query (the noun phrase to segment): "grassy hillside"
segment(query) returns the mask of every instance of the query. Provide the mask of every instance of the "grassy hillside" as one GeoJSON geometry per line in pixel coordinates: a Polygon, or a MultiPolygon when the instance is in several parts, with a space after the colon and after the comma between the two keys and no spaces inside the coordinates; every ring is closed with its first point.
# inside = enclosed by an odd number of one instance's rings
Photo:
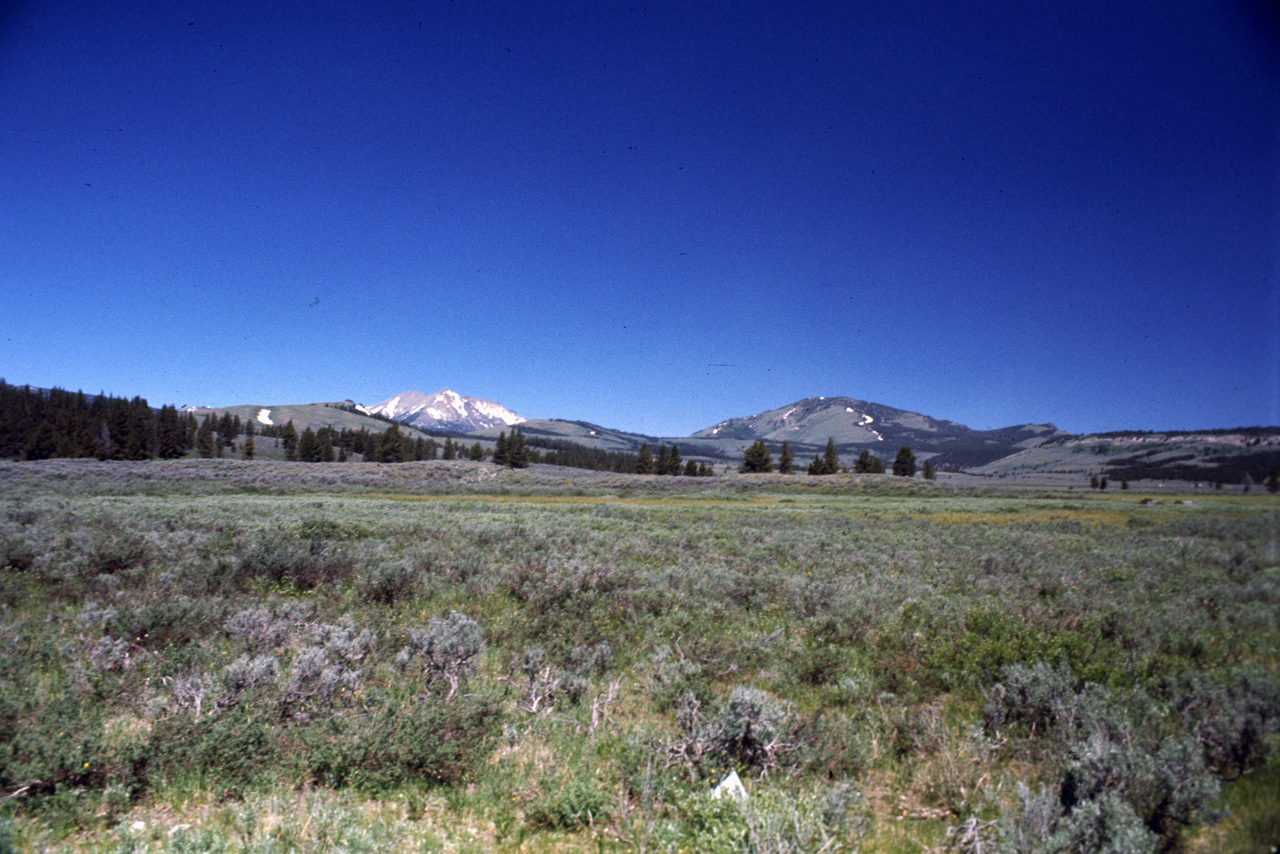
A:
{"type": "MultiPolygon", "coordinates": [[[[741,453],[735,444],[727,447],[716,443],[684,438],[656,437],[614,430],[586,422],[558,420],[531,419],[517,426],[527,437],[552,440],[566,440],[591,449],[634,454],[646,442],[655,452],[661,444],[678,445],[683,458],[741,461],[741,453]]],[[[505,428],[489,428],[468,435],[495,439],[505,428]]]]}
{"type": "MultiPolygon", "coordinates": [[[[586,447],[601,450],[634,453],[642,443],[649,442],[655,449],[661,440],[653,437],[613,430],[585,422],[550,419],[532,419],[517,425],[528,437],[568,440],[586,447]]],[[[476,431],[473,435],[496,439],[500,432],[509,432],[511,428],[497,427],[476,431]]]]}
{"type": "MultiPolygon", "coordinates": [[[[344,402],[268,406],[248,405],[194,410],[195,417],[202,420],[209,412],[220,418],[225,413],[240,417],[242,421],[253,420],[256,427],[262,424],[259,415],[265,411],[266,417],[272,424],[281,425],[292,420],[297,431],[301,432],[307,427],[318,428],[328,426],[336,429],[367,430],[373,433],[383,433],[391,422],[368,416],[350,409],[350,401],[344,402]]],[[[416,435],[423,432],[401,423],[400,430],[416,435]]]]}
{"type": "Polygon", "coordinates": [[[1082,436],[1066,435],[1055,437],[973,470],[975,474],[987,476],[1050,476],[1063,481],[1086,482],[1091,475],[1105,475],[1117,482],[1123,479],[1131,480],[1200,482],[1206,486],[1216,483],[1239,485],[1246,473],[1260,486],[1272,467],[1280,466],[1280,428],[1246,428],[1235,430],[1196,431],[1161,433],[1139,432],[1120,432],[1082,436]]]}
{"type": "Polygon", "coordinates": [[[0,820],[18,850],[180,852],[451,851],[742,851],[1099,850],[1098,840],[1124,838],[1132,851],[1265,851],[1279,839],[1280,565],[1274,534],[1280,500],[1262,496],[1140,502],[1146,496],[928,483],[879,476],[666,478],[612,475],[542,466],[516,472],[477,462],[298,464],[223,460],[118,464],[66,460],[0,465],[0,820]],[[747,800],[715,799],[708,793],[732,771],[745,782],[747,800]]]}

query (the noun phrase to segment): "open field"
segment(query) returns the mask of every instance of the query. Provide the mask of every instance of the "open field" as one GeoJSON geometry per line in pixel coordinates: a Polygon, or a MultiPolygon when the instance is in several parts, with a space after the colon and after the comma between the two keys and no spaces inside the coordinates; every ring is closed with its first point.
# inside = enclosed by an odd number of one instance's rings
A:
{"type": "Polygon", "coordinates": [[[1280,499],[1261,495],[1105,493],[945,477],[933,484],[881,476],[638,477],[538,466],[515,472],[483,463],[315,464],[228,460],[131,463],[64,461],[0,465],[0,850],[196,852],[429,851],[1269,851],[1280,842],[1280,499]],[[745,802],[708,795],[731,770],[746,783],[745,802]]]}

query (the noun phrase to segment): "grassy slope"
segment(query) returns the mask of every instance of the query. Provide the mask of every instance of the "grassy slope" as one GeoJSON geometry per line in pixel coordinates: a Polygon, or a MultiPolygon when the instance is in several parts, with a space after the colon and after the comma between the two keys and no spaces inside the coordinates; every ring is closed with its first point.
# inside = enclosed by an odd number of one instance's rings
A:
{"type": "Polygon", "coordinates": [[[1280,465],[1280,434],[1272,429],[1254,432],[1216,431],[1160,434],[1114,434],[1071,437],[1032,446],[972,471],[976,475],[992,477],[1020,476],[1073,478],[1077,482],[1086,481],[1090,475],[1107,473],[1109,469],[1137,465],[1165,467],[1168,473],[1140,474],[1144,478],[1210,482],[1219,480],[1238,485],[1241,475],[1232,462],[1246,460],[1256,482],[1260,484],[1271,466],[1280,465]]]}
{"type": "MultiPolygon", "coordinates": [[[[355,412],[351,412],[321,403],[296,405],[266,406],[249,405],[196,410],[196,419],[202,419],[211,412],[219,418],[225,413],[240,417],[244,421],[253,420],[257,426],[258,414],[264,409],[269,411],[269,418],[274,425],[282,425],[291,420],[299,433],[309,426],[315,429],[326,426],[337,429],[368,430],[372,433],[383,433],[388,426],[388,422],[355,412]]],[[[400,424],[402,431],[415,435],[421,432],[405,424],[400,424]]]]}
{"type": "MultiPolygon", "coordinates": [[[[1280,567],[1275,545],[1276,499],[1233,496],[1142,505],[1138,495],[908,483],[888,477],[630,477],[537,466],[519,473],[461,461],[378,466],[219,461],[125,464],[58,461],[0,465],[0,593],[3,597],[4,741],[29,759],[23,773],[59,783],[6,800],[24,846],[87,850],[285,850],[718,850],[719,834],[807,828],[812,851],[829,832],[832,850],[921,850],[967,819],[993,820],[1012,809],[1017,781],[1053,784],[1063,770],[1062,746],[1048,736],[982,726],[984,698],[1010,662],[1066,662],[1078,676],[1108,684],[1116,708],[1169,734],[1181,725],[1159,693],[1165,677],[1199,669],[1221,678],[1240,664],[1277,668],[1280,567]],[[354,735],[376,746],[379,703],[412,710],[427,693],[440,709],[483,700],[499,707],[501,735],[458,781],[426,786],[414,771],[369,790],[340,784],[315,762],[354,735]],[[710,752],[689,763],[673,752],[691,736],[681,722],[714,723],[733,689],[750,687],[779,702],[785,744],[771,773],[738,760],[755,804],[744,815],[699,797],[735,760],[710,752]],[[421,668],[405,671],[395,661],[413,631],[457,610],[477,620],[488,646],[456,697],[421,668]],[[373,640],[356,659],[329,647],[329,665],[358,675],[312,708],[296,698],[296,666],[347,617],[373,640]],[[232,699],[228,662],[271,657],[275,673],[232,699]],[[559,691],[529,712],[542,667],[520,668],[535,649],[559,691]],[[200,714],[175,690],[196,679],[207,695],[200,714]],[[230,629],[263,607],[258,636],[230,629]],[[611,652],[598,667],[580,657],[604,642],[611,652]],[[234,762],[253,734],[255,769],[234,762]]],[[[1200,850],[1242,850],[1274,840],[1275,764],[1227,788],[1234,818],[1183,840],[1200,850]]]]}

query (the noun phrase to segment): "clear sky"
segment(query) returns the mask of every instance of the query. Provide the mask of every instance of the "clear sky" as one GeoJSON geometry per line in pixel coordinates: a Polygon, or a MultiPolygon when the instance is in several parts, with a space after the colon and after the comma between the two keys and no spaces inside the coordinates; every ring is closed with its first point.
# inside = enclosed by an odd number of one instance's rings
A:
{"type": "Polygon", "coordinates": [[[403,391],[449,389],[502,403],[524,416],[587,420],[615,428],[671,437],[811,396],[847,395],[984,428],[1049,420],[1072,432],[1280,424],[1280,34],[1272,2],[644,2],[175,2],[10,0],[0,6],[0,369],[6,381],[147,398],[153,404],[300,404],[347,398],[369,405],[403,391]]]}

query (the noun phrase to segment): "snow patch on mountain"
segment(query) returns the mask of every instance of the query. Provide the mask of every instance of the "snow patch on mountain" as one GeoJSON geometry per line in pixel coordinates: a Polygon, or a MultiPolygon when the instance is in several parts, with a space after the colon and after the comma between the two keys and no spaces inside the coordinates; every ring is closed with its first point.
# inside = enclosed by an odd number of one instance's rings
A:
{"type": "Polygon", "coordinates": [[[266,408],[260,408],[256,415],[256,420],[260,423],[267,426],[273,426],[273,423],[270,418],[270,414],[271,410],[266,408]]]}

